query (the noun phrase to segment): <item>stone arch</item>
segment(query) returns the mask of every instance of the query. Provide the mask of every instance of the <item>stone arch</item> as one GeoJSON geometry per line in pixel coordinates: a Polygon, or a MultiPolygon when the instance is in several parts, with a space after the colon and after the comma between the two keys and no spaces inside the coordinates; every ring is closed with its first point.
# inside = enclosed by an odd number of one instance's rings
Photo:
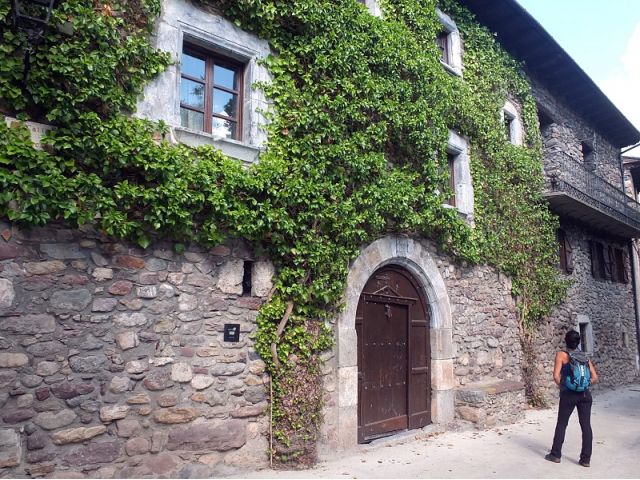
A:
{"type": "Polygon", "coordinates": [[[336,327],[337,341],[335,351],[337,360],[335,420],[336,429],[334,441],[337,448],[342,450],[354,447],[357,443],[357,391],[358,387],[357,342],[355,319],[359,297],[367,281],[376,270],[386,265],[395,264],[406,268],[420,284],[431,312],[430,336],[431,340],[431,353],[432,423],[442,424],[453,420],[454,410],[452,339],[452,321],[450,304],[445,284],[432,255],[418,240],[400,236],[388,236],[377,240],[362,250],[361,254],[352,264],[348,275],[346,292],[344,298],[345,308],[337,318],[336,327]]]}

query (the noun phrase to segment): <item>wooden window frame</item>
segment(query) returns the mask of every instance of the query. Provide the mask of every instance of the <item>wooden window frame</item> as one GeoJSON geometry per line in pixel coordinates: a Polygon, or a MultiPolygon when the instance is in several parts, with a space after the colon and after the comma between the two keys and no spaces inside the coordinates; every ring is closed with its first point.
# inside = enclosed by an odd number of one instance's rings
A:
{"type": "Polygon", "coordinates": [[[629,279],[628,274],[625,263],[625,258],[624,251],[619,248],[613,248],[613,262],[615,274],[614,281],[621,283],[628,283],[629,279]]]}
{"type": "Polygon", "coordinates": [[[202,109],[180,102],[180,108],[204,114],[203,129],[204,133],[212,133],[213,117],[232,122],[236,124],[235,135],[228,138],[240,141],[242,140],[244,74],[245,66],[242,62],[216,53],[191,44],[185,43],[182,49],[182,54],[190,55],[205,61],[205,77],[204,81],[199,78],[193,77],[181,71],[181,82],[183,78],[204,85],[205,92],[204,97],[204,108],[202,109]],[[237,96],[237,117],[231,117],[213,112],[214,88],[237,96]],[[214,83],[214,65],[218,65],[235,71],[237,76],[237,89],[235,90],[214,83]]]}
{"type": "Polygon", "coordinates": [[[447,65],[451,65],[451,53],[450,38],[451,32],[446,30],[442,30],[436,37],[436,42],[441,52],[440,60],[447,65]]]}
{"type": "Polygon", "coordinates": [[[558,229],[557,234],[557,238],[559,247],[560,267],[563,272],[567,274],[571,274],[574,270],[573,259],[573,253],[571,244],[566,233],[563,229],[558,229]]]}
{"type": "Polygon", "coordinates": [[[448,165],[449,177],[449,186],[451,190],[452,194],[447,200],[447,204],[453,207],[457,207],[456,200],[455,180],[456,182],[455,174],[455,165],[457,154],[447,152],[448,165]]]}
{"type": "Polygon", "coordinates": [[[604,245],[600,242],[592,240],[590,246],[591,254],[591,258],[592,276],[597,279],[607,279],[606,267],[605,260],[605,250],[604,245]]]}

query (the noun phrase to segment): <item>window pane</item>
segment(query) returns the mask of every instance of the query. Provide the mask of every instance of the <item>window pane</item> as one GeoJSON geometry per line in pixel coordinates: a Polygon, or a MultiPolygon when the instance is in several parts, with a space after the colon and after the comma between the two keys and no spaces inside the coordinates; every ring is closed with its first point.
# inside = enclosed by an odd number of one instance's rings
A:
{"type": "Polygon", "coordinates": [[[181,72],[195,78],[205,79],[205,62],[204,60],[187,54],[183,52],[182,56],[181,67],[181,72]]]}
{"type": "Polygon", "coordinates": [[[213,113],[215,113],[228,116],[233,118],[237,118],[237,95],[233,94],[220,90],[214,88],[214,104],[213,113]]]}
{"type": "Polygon", "coordinates": [[[181,81],[181,103],[190,105],[196,107],[200,108],[204,108],[204,84],[203,84],[182,78],[181,81]]]}
{"type": "Polygon", "coordinates": [[[230,69],[219,65],[214,65],[214,85],[221,86],[233,90],[237,90],[237,70],[230,69]]]}
{"type": "Polygon", "coordinates": [[[236,122],[235,122],[214,117],[212,119],[212,132],[214,136],[226,138],[231,138],[236,139],[237,130],[237,126],[236,122]]]}
{"type": "Polygon", "coordinates": [[[187,128],[199,131],[204,131],[204,114],[183,108],[181,108],[181,125],[187,128]]]}

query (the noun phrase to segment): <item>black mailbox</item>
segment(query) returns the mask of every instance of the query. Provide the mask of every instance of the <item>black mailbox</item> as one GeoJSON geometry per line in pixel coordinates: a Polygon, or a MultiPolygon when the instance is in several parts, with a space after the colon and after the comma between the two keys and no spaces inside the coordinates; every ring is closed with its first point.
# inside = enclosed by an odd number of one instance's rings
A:
{"type": "Polygon", "coordinates": [[[239,342],[240,330],[240,324],[224,324],[224,342],[239,342]]]}

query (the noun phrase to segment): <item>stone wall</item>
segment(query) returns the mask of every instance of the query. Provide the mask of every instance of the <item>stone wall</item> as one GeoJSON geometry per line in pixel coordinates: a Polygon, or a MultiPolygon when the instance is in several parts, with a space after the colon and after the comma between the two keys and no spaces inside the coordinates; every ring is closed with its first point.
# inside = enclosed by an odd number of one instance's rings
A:
{"type": "Polygon", "coordinates": [[[562,225],[572,246],[574,262],[574,271],[564,277],[571,282],[566,299],[555,310],[539,331],[537,343],[538,371],[550,398],[557,398],[557,390],[552,379],[554,356],[557,350],[565,348],[564,335],[568,329],[577,329],[579,323],[590,323],[591,347],[590,354],[599,373],[601,385],[614,387],[617,385],[637,381],[640,375],[637,368],[636,357],[638,351],[632,287],[632,283],[621,283],[594,278],[591,273],[591,261],[589,247],[589,239],[598,240],[612,245],[624,251],[625,268],[631,277],[627,244],[614,239],[601,237],[579,225],[563,219],[562,225]]]}
{"type": "Polygon", "coordinates": [[[535,79],[532,83],[534,95],[539,106],[554,122],[541,128],[544,148],[545,172],[549,177],[556,169],[553,163],[554,153],[562,152],[580,163],[585,163],[585,167],[618,188],[623,188],[622,174],[620,166],[619,150],[611,144],[609,140],[596,131],[583,119],[574,114],[561,100],[554,96],[535,79]],[[594,151],[587,158],[583,155],[582,142],[587,143],[594,151]]]}
{"type": "Polygon", "coordinates": [[[443,260],[440,265],[447,285],[451,303],[453,327],[454,371],[457,384],[463,386],[469,383],[490,379],[521,380],[522,374],[521,369],[522,351],[519,339],[518,314],[514,298],[511,293],[511,282],[509,278],[499,274],[492,267],[459,265],[443,260]]]}
{"type": "Polygon", "coordinates": [[[145,250],[106,238],[87,228],[83,232],[54,227],[22,230],[0,220],[0,475],[8,477],[53,475],[111,477],[212,476],[230,466],[265,465],[267,452],[265,412],[269,382],[264,365],[253,349],[257,310],[271,287],[272,266],[266,261],[256,261],[242,244],[221,245],[208,251],[190,245],[183,254],[175,254],[169,243],[159,243],[145,250]],[[239,324],[240,336],[237,343],[223,341],[224,324],[239,324]]]}

